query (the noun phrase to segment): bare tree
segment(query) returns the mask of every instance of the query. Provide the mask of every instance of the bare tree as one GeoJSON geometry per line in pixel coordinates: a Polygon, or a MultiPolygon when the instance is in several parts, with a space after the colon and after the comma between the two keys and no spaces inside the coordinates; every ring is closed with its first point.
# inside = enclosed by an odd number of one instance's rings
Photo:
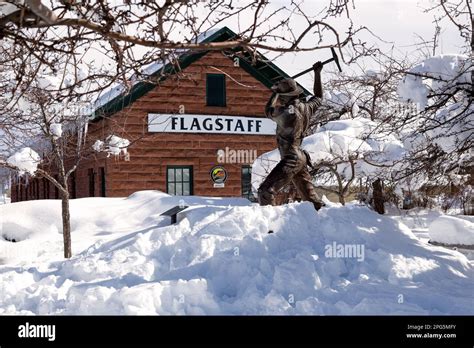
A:
{"type": "Polygon", "coordinates": [[[338,158],[330,162],[322,161],[314,165],[311,174],[313,177],[317,177],[319,181],[324,183],[324,175],[328,173],[327,178],[326,185],[317,185],[316,187],[324,191],[336,194],[340,204],[345,205],[347,196],[349,195],[351,186],[356,178],[356,170],[355,168],[357,155],[354,154],[346,159],[338,158]],[[336,179],[336,185],[334,186],[331,179],[336,179]],[[341,165],[345,167],[345,170],[340,170],[341,165]]]}
{"type": "MultiPolygon", "coordinates": [[[[70,211],[69,207],[70,191],[69,178],[76,169],[79,162],[83,156],[84,141],[78,135],[78,128],[84,124],[84,115],[79,113],[73,116],[63,114],[57,107],[55,111],[50,98],[50,94],[37,92],[28,96],[29,107],[10,116],[16,124],[15,129],[8,129],[9,136],[3,138],[10,143],[10,149],[19,148],[28,145],[34,148],[42,155],[41,162],[34,174],[37,178],[45,178],[55,186],[59,193],[61,204],[64,246],[64,258],[72,257],[70,211]]],[[[21,169],[4,162],[3,165],[17,171],[21,169]]]]}
{"type": "MultiPolygon", "coordinates": [[[[474,107],[473,103],[474,89],[473,79],[474,67],[472,56],[474,49],[473,29],[474,25],[470,1],[458,0],[444,0],[435,2],[426,11],[434,15],[436,27],[442,25],[446,26],[453,25],[458,29],[460,37],[465,41],[464,51],[465,55],[452,55],[451,61],[443,63],[448,57],[433,57],[424,60],[425,69],[415,61],[410,68],[399,66],[398,70],[404,75],[404,79],[408,79],[421,87],[422,95],[426,96],[419,106],[419,111],[393,119],[393,129],[413,129],[407,135],[405,140],[416,144],[411,151],[404,171],[400,172],[396,179],[401,180],[415,176],[422,176],[433,185],[443,185],[447,187],[455,181],[459,182],[459,176],[465,176],[465,183],[472,174],[472,156],[471,152],[474,140],[474,107]]],[[[436,36],[432,43],[435,51],[436,43],[436,36]]],[[[396,62],[391,61],[396,67],[396,62]]],[[[411,101],[420,103],[419,100],[411,101]]]]}
{"type": "Polygon", "coordinates": [[[157,77],[151,78],[144,68],[157,62],[172,63],[174,70],[162,73],[175,73],[181,70],[177,57],[184,51],[233,50],[238,48],[258,58],[257,49],[276,52],[292,52],[311,51],[331,47],[342,48],[349,45],[355,48],[361,44],[354,40],[355,34],[365,28],[355,28],[350,18],[353,0],[327,0],[317,12],[309,11],[299,2],[291,1],[284,5],[278,5],[266,0],[249,0],[237,2],[230,0],[202,1],[198,0],[132,1],[119,2],[103,0],[93,2],[49,1],[21,1],[11,0],[8,4],[10,8],[6,15],[0,18],[0,33],[5,51],[0,63],[11,66],[14,84],[10,89],[19,90],[30,82],[32,77],[42,69],[47,69],[56,74],[62,74],[61,70],[71,70],[92,55],[98,58],[85,76],[76,73],[72,82],[58,86],[64,92],[61,98],[67,98],[76,85],[89,82],[95,86],[82,93],[94,93],[106,88],[118,79],[128,88],[137,80],[150,80],[157,83],[157,77]],[[221,26],[227,24],[233,27],[236,36],[221,42],[208,42],[201,40],[204,35],[209,35],[221,26]],[[347,27],[343,37],[331,24],[333,18],[346,16],[347,27]]]}
{"type": "MultiPolygon", "coordinates": [[[[18,172],[21,171],[21,167],[13,165],[7,161],[6,148],[11,153],[18,149],[30,147],[40,154],[36,171],[32,174],[36,178],[43,178],[49,181],[56,189],[61,200],[61,210],[64,245],[64,258],[70,258],[72,254],[70,211],[71,185],[71,178],[82,160],[95,158],[97,154],[92,145],[95,140],[99,140],[98,135],[89,136],[87,130],[90,111],[90,103],[76,100],[65,101],[58,103],[54,97],[55,93],[39,88],[33,84],[25,90],[21,99],[22,107],[1,116],[2,128],[3,133],[1,139],[4,150],[4,159],[0,161],[0,167],[6,167],[18,172]]],[[[113,132],[113,125],[110,131],[113,132]]]]}

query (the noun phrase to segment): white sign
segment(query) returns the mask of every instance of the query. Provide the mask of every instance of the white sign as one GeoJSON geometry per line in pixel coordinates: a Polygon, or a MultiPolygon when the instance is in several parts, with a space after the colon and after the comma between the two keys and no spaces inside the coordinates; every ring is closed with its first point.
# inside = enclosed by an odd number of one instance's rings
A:
{"type": "Polygon", "coordinates": [[[209,115],[179,114],[148,114],[148,132],[167,132],[174,133],[178,132],[191,133],[216,133],[250,135],[275,135],[276,127],[276,123],[269,119],[264,118],[237,116],[209,115]]]}

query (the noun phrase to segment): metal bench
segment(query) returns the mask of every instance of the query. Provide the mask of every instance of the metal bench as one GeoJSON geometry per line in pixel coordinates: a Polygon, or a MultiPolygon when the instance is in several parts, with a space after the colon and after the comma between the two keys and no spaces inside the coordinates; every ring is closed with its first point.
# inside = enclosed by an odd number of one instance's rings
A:
{"type": "Polygon", "coordinates": [[[177,215],[181,212],[189,207],[189,206],[182,205],[178,205],[168,210],[161,214],[159,215],[162,216],[170,216],[171,218],[171,224],[176,224],[177,222],[177,215]]]}

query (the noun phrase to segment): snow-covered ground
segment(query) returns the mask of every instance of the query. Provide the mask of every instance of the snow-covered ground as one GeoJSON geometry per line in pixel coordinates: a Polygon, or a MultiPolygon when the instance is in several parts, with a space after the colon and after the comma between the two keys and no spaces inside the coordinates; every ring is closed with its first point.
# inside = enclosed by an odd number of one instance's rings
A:
{"type": "Polygon", "coordinates": [[[381,216],[363,206],[330,204],[317,214],[309,203],[297,203],[276,207],[261,207],[242,199],[222,199],[199,197],[174,197],[155,191],[143,191],[126,198],[88,198],[71,201],[74,257],[69,260],[62,259],[62,243],[59,201],[31,201],[0,206],[0,314],[312,314],[474,314],[474,264],[460,252],[429,244],[415,235],[401,220],[410,225],[412,220],[405,217],[381,216]],[[160,216],[162,212],[180,203],[181,198],[190,208],[181,214],[177,225],[170,226],[169,218],[160,216]]]}
{"type": "Polygon", "coordinates": [[[0,195],[0,204],[6,204],[10,203],[10,198],[8,196],[1,194],[0,195]]]}
{"type": "Polygon", "coordinates": [[[407,225],[420,240],[426,243],[430,242],[440,243],[457,250],[467,256],[470,260],[474,260],[474,217],[470,216],[458,215],[456,210],[451,211],[446,215],[438,209],[428,209],[416,208],[408,210],[403,210],[392,207],[389,207],[389,216],[395,220],[407,225]]]}
{"type": "Polygon", "coordinates": [[[387,210],[387,215],[393,219],[405,225],[410,228],[417,237],[424,242],[428,242],[430,238],[429,235],[429,227],[432,222],[438,218],[443,215],[441,211],[436,209],[429,209],[415,208],[408,210],[403,210],[399,208],[393,206],[389,206],[385,209],[387,210]]]}

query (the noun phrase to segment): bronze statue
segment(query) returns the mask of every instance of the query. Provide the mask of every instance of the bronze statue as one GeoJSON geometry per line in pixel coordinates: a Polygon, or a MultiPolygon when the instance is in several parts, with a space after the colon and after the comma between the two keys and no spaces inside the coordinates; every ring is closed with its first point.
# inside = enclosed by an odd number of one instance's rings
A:
{"type": "Polygon", "coordinates": [[[281,156],[281,160],[265,179],[258,189],[258,197],[260,205],[275,205],[275,195],[288,184],[292,182],[296,188],[302,200],[312,202],[317,211],[325,205],[318,196],[312,183],[312,179],[307,166],[311,164],[309,154],[300,147],[311,117],[321,104],[322,95],[321,72],[324,63],[318,62],[312,66],[315,74],[314,89],[314,96],[306,102],[301,99],[303,91],[293,79],[285,79],[272,86],[273,93],[266,105],[265,112],[266,116],[277,123],[277,128],[276,132],[278,147],[281,156]]]}

